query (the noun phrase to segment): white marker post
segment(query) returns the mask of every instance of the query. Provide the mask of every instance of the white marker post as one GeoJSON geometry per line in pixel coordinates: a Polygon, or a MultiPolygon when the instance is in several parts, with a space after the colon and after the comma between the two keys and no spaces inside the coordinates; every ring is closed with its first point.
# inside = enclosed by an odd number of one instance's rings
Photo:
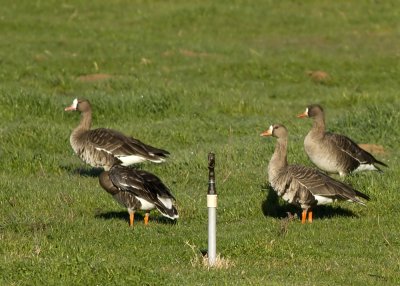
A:
{"type": "Polygon", "coordinates": [[[207,197],[208,217],[208,263],[210,267],[215,265],[216,258],[216,217],[217,199],[217,195],[215,187],[215,175],[214,171],[215,163],[215,154],[210,152],[208,156],[209,181],[207,197]]]}

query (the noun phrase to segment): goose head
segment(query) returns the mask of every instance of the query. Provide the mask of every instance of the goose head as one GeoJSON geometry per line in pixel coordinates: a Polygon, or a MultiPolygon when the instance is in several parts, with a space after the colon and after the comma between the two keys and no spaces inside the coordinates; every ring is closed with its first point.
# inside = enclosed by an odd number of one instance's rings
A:
{"type": "Polygon", "coordinates": [[[272,136],[278,138],[285,138],[288,136],[288,132],[285,126],[281,124],[274,124],[270,126],[269,129],[261,133],[260,136],[264,136],[264,137],[268,136],[272,136]]]}
{"type": "Polygon", "coordinates": [[[90,103],[89,101],[85,99],[81,99],[75,98],[73,101],[71,106],[65,108],[65,111],[76,111],[85,112],[90,110],[91,108],[90,103]]]}
{"type": "Polygon", "coordinates": [[[313,105],[309,105],[304,112],[296,116],[299,118],[307,118],[305,117],[314,118],[320,116],[322,116],[324,111],[323,112],[323,108],[320,105],[316,104],[311,104],[313,105]]]}

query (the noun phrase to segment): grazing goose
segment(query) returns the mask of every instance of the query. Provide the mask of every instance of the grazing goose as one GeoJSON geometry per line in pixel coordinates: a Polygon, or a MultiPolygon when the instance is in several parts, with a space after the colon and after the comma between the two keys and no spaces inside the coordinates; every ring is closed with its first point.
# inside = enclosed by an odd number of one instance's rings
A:
{"type": "Polygon", "coordinates": [[[339,173],[340,176],[344,176],[352,172],[355,172],[368,170],[381,171],[377,164],[378,164],[388,167],[385,163],[381,162],[376,159],[368,152],[359,147],[355,142],[346,136],[328,132],[325,131],[325,121],[323,108],[319,105],[314,104],[307,107],[306,111],[298,115],[297,117],[302,118],[308,117],[314,120],[312,128],[305,138],[304,143],[304,147],[307,154],[311,161],[320,169],[329,173],[339,173]]]}
{"type": "Polygon", "coordinates": [[[123,206],[127,208],[130,216],[130,226],[133,226],[134,222],[134,214],[136,210],[145,210],[146,212],[144,220],[145,224],[148,225],[149,214],[150,210],[157,208],[162,215],[174,220],[179,217],[177,210],[173,204],[174,204],[175,199],[169,190],[157,176],[146,171],[133,169],[119,165],[113,165],[109,171],[102,172],[99,177],[99,184],[123,206]]]}
{"type": "Polygon", "coordinates": [[[292,204],[300,206],[303,210],[302,215],[302,223],[305,223],[307,214],[309,222],[312,222],[312,213],[311,208],[316,205],[320,205],[330,203],[337,200],[345,200],[365,205],[358,197],[369,200],[368,196],[356,190],[349,186],[326,175],[316,169],[298,165],[289,165],[287,161],[287,150],[288,132],[284,125],[277,124],[270,126],[268,130],[264,131],[260,136],[273,136],[277,138],[277,143],[273,154],[268,166],[268,175],[271,186],[284,200],[292,204]]]}
{"type": "Polygon", "coordinates": [[[120,164],[126,166],[148,160],[149,161],[159,163],[164,161],[170,152],[147,145],[136,139],[128,137],[117,131],[110,129],[102,128],[91,130],[92,112],[91,106],[89,101],[84,99],[74,99],[72,105],[65,108],[65,111],[78,111],[82,114],[80,123],[73,131],[70,137],[70,143],[75,153],[85,162],[89,164],[93,167],[102,167],[106,170],[110,169],[113,164],[120,164]]]}

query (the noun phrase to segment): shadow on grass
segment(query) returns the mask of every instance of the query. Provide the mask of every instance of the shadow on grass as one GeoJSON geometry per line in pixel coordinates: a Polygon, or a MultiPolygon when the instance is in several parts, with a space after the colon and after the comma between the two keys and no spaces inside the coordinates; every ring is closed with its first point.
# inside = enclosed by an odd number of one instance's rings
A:
{"type": "MultiPolygon", "coordinates": [[[[297,214],[297,217],[301,218],[301,208],[290,204],[285,202],[278,197],[277,193],[273,190],[271,186],[267,185],[262,185],[261,189],[266,192],[267,196],[265,200],[263,201],[261,206],[263,214],[267,217],[280,218],[284,218],[288,217],[288,214],[297,214]]],[[[343,208],[339,206],[325,205],[313,207],[313,218],[318,219],[337,217],[338,216],[358,218],[358,216],[353,211],[343,208]]]]}
{"type": "Polygon", "coordinates": [[[66,170],[69,174],[82,176],[85,177],[97,177],[104,171],[103,168],[99,168],[83,167],[72,167],[63,165],[59,168],[66,170]]]}
{"type": "MultiPolygon", "coordinates": [[[[126,211],[117,211],[101,212],[97,211],[95,215],[95,218],[107,220],[118,219],[126,221],[129,226],[129,213],[126,211]]],[[[156,223],[169,224],[176,224],[176,220],[172,220],[162,216],[150,214],[149,221],[149,226],[152,222],[156,223]]],[[[145,216],[140,213],[136,212],[135,215],[135,223],[140,221],[142,224],[144,221],[144,217],[145,216]]]]}
{"type": "MultiPolygon", "coordinates": [[[[69,173],[73,175],[77,175],[85,177],[98,177],[104,170],[103,168],[89,167],[88,166],[82,167],[73,167],[69,166],[61,165],[60,168],[67,171],[69,173]]],[[[130,168],[135,169],[142,169],[142,164],[138,164],[134,166],[130,166],[130,168]]]]}

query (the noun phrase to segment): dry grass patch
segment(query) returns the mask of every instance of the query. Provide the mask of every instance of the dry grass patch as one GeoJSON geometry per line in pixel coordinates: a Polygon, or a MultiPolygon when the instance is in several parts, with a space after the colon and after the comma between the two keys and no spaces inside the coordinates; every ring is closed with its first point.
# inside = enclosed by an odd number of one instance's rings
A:
{"type": "Polygon", "coordinates": [[[370,153],[377,154],[385,154],[386,152],[383,146],[382,145],[372,144],[359,144],[359,147],[370,153]]]}
{"type": "Polygon", "coordinates": [[[107,80],[113,77],[111,76],[113,75],[100,73],[98,74],[92,74],[84,75],[77,77],[77,80],[83,82],[91,82],[107,80]]]}
{"type": "Polygon", "coordinates": [[[316,71],[307,71],[306,73],[314,82],[319,83],[327,83],[331,78],[329,74],[327,72],[318,70],[316,71]]]}
{"type": "Polygon", "coordinates": [[[205,52],[198,52],[190,50],[185,49],[181,49],[176,52],[177,51],[168,50],[162,53],[163,56],[166,57],[175,56],[173,55],[179,54],[185,57],[197,58],[201,58],[217,56],[217,55],[205,52]]]}
{"type": "Polygon", "coordinates": [[[214,265],[210,266],[208,262],[208,255],[206,254],[204,255],[196,250],[196,246],[186,241],[185,244],[190,247],[194,255],[194,256],[190,261],[192,267],[198,267],[209,270],[212,269],[228,269],[235,266],[235,263],[231,259],[222,257],[221,254],[217,254],[216,260],[214,265]]]}

